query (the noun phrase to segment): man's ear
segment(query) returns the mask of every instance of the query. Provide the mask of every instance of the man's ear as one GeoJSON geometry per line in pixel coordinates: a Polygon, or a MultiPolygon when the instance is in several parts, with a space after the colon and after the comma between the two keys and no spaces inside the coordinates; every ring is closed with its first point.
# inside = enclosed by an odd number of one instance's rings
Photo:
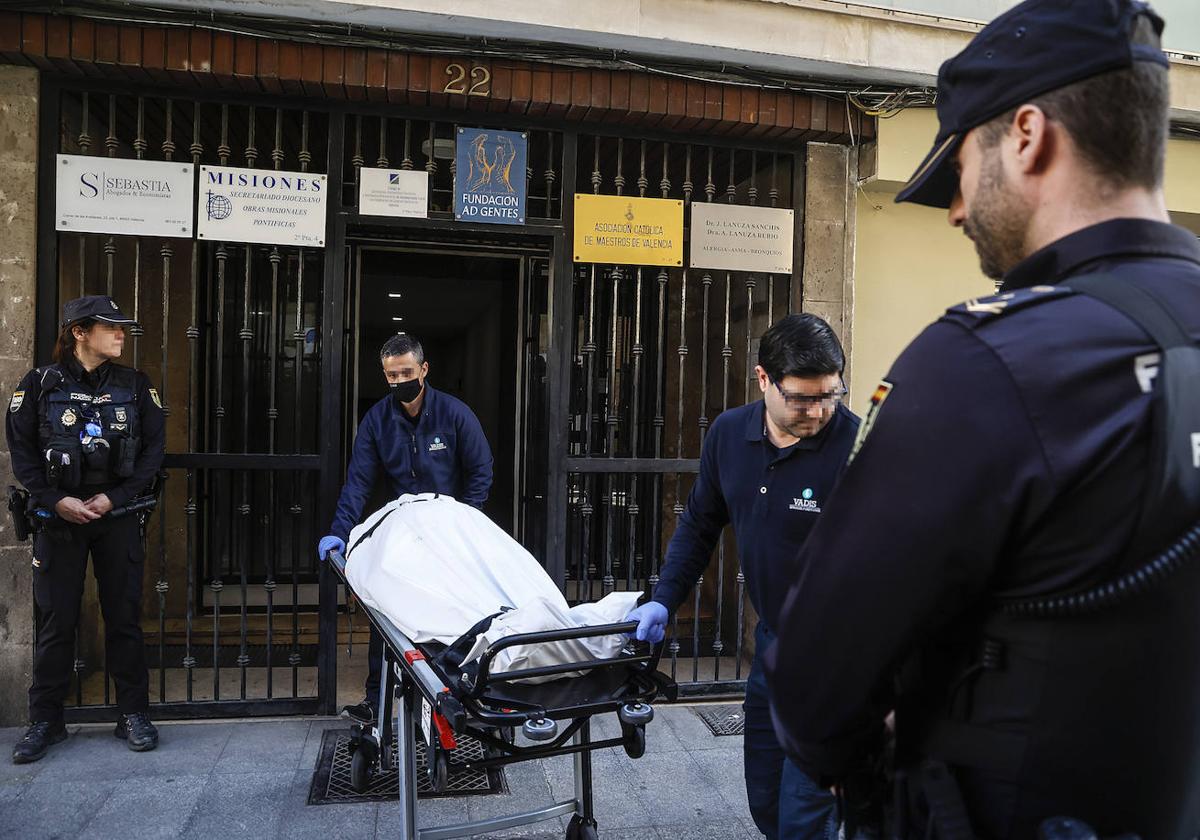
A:
{"type": "Polygon", "coordinates": [[[1020,174],[1038,174],[1044,171],[1056,149],[1057,134],[1045,113],[1038,105],[1026,104],[1019,107],[1015,113],[1007,135],[1001,142],[1011,144],[1012,158],[1020,174]]]}

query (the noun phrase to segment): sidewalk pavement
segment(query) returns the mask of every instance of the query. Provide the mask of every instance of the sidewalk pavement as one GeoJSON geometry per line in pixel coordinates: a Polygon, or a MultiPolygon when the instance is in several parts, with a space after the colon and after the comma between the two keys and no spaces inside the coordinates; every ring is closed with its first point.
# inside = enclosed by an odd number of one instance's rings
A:
{"type": "MultiPolygon", "coordinates": [[[[325,729],[349,729],[345,720],[321,717],[270,720],[158,723],[162,743],[154,752],[134,754],[112,736],[112,725],[70,726],[71,737],[33,765],[12,765],[7,756],[23,730],[0,728],[0,838],[26,840],[188,838],[228,840],[282,838],[345,840],[398,837],[398,806],[395,802],[307,806],[308,791],[325,729]]],[[[646,755],[634,761],[618,748],[593,752],[595,807],[600,836],[606,840],[750,840],[761,837],[750,818],[743,785],[742,737],[714,737],[688,706],[659,706],[647,732],[646,755]]],[[[431,826],[498,816],[573,797],[572,759],[566,756],[509,766],[506,770],[508,794],[420,801],[417,824],[431,826]]],[[[567,822],[556,819],[487,836],[562,840],[567,822]]],[[[615,715],[593,718],[593,738],[619,736],[615,715]]]]}

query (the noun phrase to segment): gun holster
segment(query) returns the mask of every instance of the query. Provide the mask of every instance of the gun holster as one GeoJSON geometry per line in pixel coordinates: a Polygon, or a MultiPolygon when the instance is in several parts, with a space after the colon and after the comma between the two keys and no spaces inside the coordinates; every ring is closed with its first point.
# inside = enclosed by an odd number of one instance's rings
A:
{"type": "Polygon", "coordinates": [[[30,495],[28,491],[15,486],[9,485],[7,506],[12,520],[15,535],[18,541],[25,542],[35,530],[35,525],[29,510],[30,495]]]}

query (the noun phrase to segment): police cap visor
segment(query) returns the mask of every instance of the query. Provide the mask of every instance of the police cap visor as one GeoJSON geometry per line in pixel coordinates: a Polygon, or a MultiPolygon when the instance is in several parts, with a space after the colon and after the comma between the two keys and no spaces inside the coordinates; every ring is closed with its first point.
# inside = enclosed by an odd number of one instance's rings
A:
{"type": "Polygon", "coordinates": [[[1143,1],[1125,0],[1026,0],[986,25],[962,51],[942,64],[938,76],[936,104],[940,128],[932,149],[896,197],[896,202],[910,202],[948,209],[957,190],[957,175],[952,162],[964,136],[972,129],[1044,93],[1107,72],[1132,66],[1134,61],[1149,61],[1168,67],[1168,59],[1154,46],[1131,43],[1138,19],[1144,16],[1161,36],[1163,21],[1143,1]]]}
{"type": "Polygon", "coordinates": [[[64,304],[61,327],[65,328],[81,321],[89,319],[117,325],[132,326],[138,324],[135,320],[128,317],[123,313],[111,297],[104,295],[94,295],[73,299],[64,304]]]}

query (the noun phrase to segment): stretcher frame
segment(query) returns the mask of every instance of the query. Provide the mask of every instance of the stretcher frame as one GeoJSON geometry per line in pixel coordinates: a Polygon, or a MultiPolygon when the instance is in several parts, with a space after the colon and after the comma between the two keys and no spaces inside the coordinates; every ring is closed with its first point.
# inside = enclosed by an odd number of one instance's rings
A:
{"type": "MultiPolygon", "coordinates": [[[[382,613],[359,602],[383,641],[381,683],[375,720],[369,725],[355,725],[352,741],[352,778],[357,788],[382,766],[390,766],[392,733],[396,733],[401,840],[448,840],[570,816],[566,840],[596,840],[591,754],[593,750],[621,746],[634,759],[645,751],[645,726],[654,717],[651,702],[660,696],[673,701],[678,693],[676,684],[657,670],[664,644],[651,645],[648,653],[595,662],[569,663],[492,675],[490,665],[500,650],[519,644],[532,644],[633,632],[637,625],[633,622],[512,635],[494,643],[482,654],[475,679],[463,673],[452,687],[448,675],[382,613]],[[489,748],[490,756],[461,765],[467,769],[485,769],[561,755],[573,755],[575,797],[507,816],[427,828],[417,827],[416,736],[418,721],[427,747],[427,768],[436,790],[445,786],[455,734],[472,736],[489,748]],[[521,678],[585,672],[607,672],[609,683],[622,667],[628,675],[620,691],[600,699],[549,707],[505,698],[498,701],[491,693],[521,678]],[[548,722],[570,721],[562,731],[533,746],[517,743],[514,730],[528,720],[549,728],[548,722]],[[617,712],[623,736],[597,741],[591,739],[590,718],[606,712],[617,712]]],[[[330,553],[330,566],[352,593],[346,575],[346,559],[341,552],[330,553]]]]}

